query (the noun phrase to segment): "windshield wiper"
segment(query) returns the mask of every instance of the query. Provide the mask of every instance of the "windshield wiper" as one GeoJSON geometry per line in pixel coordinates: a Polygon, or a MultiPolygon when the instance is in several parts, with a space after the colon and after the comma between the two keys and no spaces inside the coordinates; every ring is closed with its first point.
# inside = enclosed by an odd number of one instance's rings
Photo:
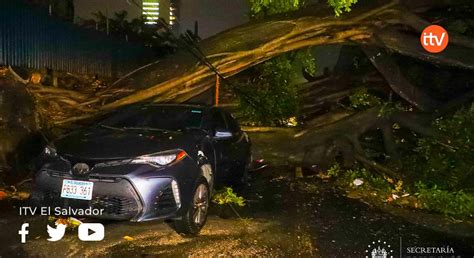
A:
{"type": "Polygon", "coordinates": [[[179,130],[192,131],[206,131],[202,128],[196,127],[185,127],[179,130]]]}
{"type": "Polygon", "coordinates": [[[157,128],[145,127],[122,127],[122,129],[127,130],[136,130],[153,131],[158,131],[169,132],[169,130],[157,128]]]}
{"type": "Polygon", "coordinates": [[[103,124],[98,125],[103,128],[114,130],[124,131],[124,129],[116,127],[103,124]]]}

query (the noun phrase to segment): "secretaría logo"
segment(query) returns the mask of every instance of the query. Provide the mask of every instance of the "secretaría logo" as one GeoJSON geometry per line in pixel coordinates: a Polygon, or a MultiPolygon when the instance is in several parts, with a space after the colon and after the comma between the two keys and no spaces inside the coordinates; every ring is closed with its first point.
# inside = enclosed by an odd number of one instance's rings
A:
{"type": "Polygon", "coordinates": [[[439,247],[410,247],[406,248],[407,254],[413,255],[414,254],[419,255],[417,256],[424,255],[430,256],[432,255],[441,256],[445,254],[451,254],[451,255],[455,254],[453,247],[447,246],[443,246],[439,247]]]}
{"type": "Polygon", "coordinates": [[[420,40],[421,44],[425,50],[431,53],[437,53],[441,52],[446,48],[448,44],[449,38],[447,31],[442,27],[438,25],[430,25],[423,30],[421,34],[420,40]]]}
{"type": "Polygon", "coordinates": [[[391,245],[387,244],[385,241],[377,240],[368,245],[366,251],[365,249],[366,256],[364,257],[369,258],[393,258],[393,250],[391,249],[391,245]]]}

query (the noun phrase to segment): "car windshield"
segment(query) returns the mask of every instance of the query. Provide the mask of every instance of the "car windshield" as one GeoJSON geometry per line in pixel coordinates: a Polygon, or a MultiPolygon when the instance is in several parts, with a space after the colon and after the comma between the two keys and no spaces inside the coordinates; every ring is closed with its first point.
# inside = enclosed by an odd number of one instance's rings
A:
{"type": "Polygon", "coordinates": [[[196,129],[201,128],[203,118],[202,109],[183,106],[149,106],[145,107],[135,108],[121,112],[111,116],[100,123],[101,127],[129,130],[137,129],[156,130],[179,131],[185,129],[196,129]]]}

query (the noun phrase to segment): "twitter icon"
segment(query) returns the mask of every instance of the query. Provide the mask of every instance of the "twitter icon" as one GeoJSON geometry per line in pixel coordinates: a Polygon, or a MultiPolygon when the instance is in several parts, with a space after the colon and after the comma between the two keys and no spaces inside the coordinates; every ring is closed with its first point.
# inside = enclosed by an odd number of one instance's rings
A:
{"type": "Polygon", "coordinates": [[[58,241],[62,239],[65,233],[66,227],[66,225],[62,224],[56,224],[56,228],[47,225],[47,232],[49,236],[49,239],[46,240],[53,242],[58,241]]]}

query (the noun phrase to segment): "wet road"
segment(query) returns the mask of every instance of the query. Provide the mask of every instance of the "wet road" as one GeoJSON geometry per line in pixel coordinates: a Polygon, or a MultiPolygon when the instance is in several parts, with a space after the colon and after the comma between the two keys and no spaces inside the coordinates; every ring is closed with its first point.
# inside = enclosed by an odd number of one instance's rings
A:
{"type": "Polygon", "coordinates": [[[261,256],[348,257],[370,257],[373,249],[380,251],[385,250],[389,256],[400,257],[400,249],[404,257],[410,256],[427,257],[434,255],[439,258],[441,254],[411,254],[407,251],[423,250],[441,251],[455,252],[443,255],[447,257],[474,257],[474,236],[461,236],[439,232],[410,222],[411,220],[392,215],[359,200],[348,198],[330,183],[313,178],[294,179],[292,168],[281,168],[271,168],[256,172],[252,176],[251,185],[244,190],[243,194],[248,201],[246,207],[239,210],[240,215],[248,219],[242,220],[235,216],[226,219],[218,218],[216,206],[201,235],[195,238],[184,238],[176,234],[164,223],[153,222],[139,223],[129,223],[117,222],[105,224],[106,236],[102,242],[81,242],[77,237],[77,232],[70,232],[61,240],[55,243],[46,241],[46,217],[19,217],[17,209],[3,205],[0,220],[0,254],[5,257],[40,256],[40,257],[89,256],[120,257],[145,257],[208,256],[225,255],[248,256],[261,256]],[[30,233],[26,244],[20,244],[18,232],[23,222],[30,222],[30,233]]]}

